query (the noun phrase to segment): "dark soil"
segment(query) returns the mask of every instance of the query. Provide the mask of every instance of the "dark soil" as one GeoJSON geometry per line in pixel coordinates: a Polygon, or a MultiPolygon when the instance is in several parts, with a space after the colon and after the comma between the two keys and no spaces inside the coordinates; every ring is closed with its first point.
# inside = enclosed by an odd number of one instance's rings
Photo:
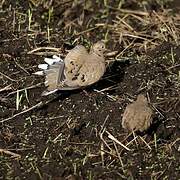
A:
{"type": "MultiPolygon", "coordinates": [[[[73,7],[71,1],[57,1],[37,3],[39,1],[15,1],[7,0],[2,5],[0,12],[0,151],[0,179],[75,179],[180,179],[180,173],[180,101],[180,47],[172,41],[163,42],[145,53],[134,47],[133,54],[129,48],[125,53],[124,58],[110,63],[104,76],[99,82],[82,90],[78,90],[67,92],[60,92],[43,98],[41,94],[45,89],[43,84],[44,78],[32,74],[38,70],[37,65],[43,62],[44,57],[27,53],[33,49],[44,46],[61,48],[62,53],[66,54],[65,50],[70,49],[76,44],[80,43],[89,46],[90,42],[95,42],[106,37],[106,32],[104,28],[96,28],[92,31],[81,33],[87,29],[87,23],[111,23],[115,17],[117,12],[104,6],[104,2],[87,1],[85,5],[81,2],[73,7]],[[135,137],[129,136],[121,125],[122,114],[127,104],[131,103],[141,93],[147,96],[154,111],[153,123],[148,131],[138,135],[144,139],[146,143],[142,142],[139,137],[137,142],[134,141],[128,146],[132,151],[128,151],[112,141],[103,130],[107,131],[125,145],[135,137]],[[77,24],[77,18],[83,11],[85,15],[83,24],[77,24]],[[3,151],[7,150],[20,155],[21,157],[14,156],[3,151]],[[29,28],[28,13],[32,13],[32,21],[29,28]],[[39,103],[43,102],[39,106],[27,112],[23,112],[39,103]],[[48,21],[50,6],[53,11],[51,19],[48,21]],[[50,36],[46,33],[50,27],[50,36]],[[18,96],[21,100],[17,106],[18,96]],[[104,141],[100,138],[103,134],[104,141]],[[6,86],[10,88],[3,90],[6,86]],[[19,112],[23,113],[16,116],[19,112]]],[[[107,41],[107,47],[113,51],[122,51],[125,47],[112,39],[110,34],[107,41]]],[[[152,11],[161,8],[175,8],[169,3],[163,6],[152,0],[146,7],[152,11]]],[[[123,7],[132,10],[137,10],[142,6],[134,1],[127,1],[123,7]]],[[[119,1],[109,1],[113,7],[117,7],[119,1]]]]}

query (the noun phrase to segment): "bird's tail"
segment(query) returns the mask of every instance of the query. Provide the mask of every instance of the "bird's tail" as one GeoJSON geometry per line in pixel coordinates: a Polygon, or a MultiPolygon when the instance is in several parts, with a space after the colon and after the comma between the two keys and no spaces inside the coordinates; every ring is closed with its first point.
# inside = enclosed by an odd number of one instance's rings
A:
{"type": "Polygon", "coordinates": [[[46,96],[55,92],[59,90],[57,88],[58,82],[59,82],[63,80],[64,76],[64,61],[59,57],[55,55],[54,54],[53,58],[46,58],[43,60],[47,63],[43,64],[39,64],[38,67],[41,70],[34,73],[36,75],[45,75],[45,85],[48,87],[46,91],[42,93],[42,96],[46,96]]]}

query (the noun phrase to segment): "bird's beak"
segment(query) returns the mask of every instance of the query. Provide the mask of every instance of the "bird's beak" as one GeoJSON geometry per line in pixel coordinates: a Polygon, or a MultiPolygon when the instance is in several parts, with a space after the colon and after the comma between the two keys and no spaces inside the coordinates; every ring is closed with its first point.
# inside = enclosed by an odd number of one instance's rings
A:
{"type": "Polygon", "coordinates": [[[105,51],[106,53],[111,52],[111,50],[106,48],[105,47],[105,51]]]}

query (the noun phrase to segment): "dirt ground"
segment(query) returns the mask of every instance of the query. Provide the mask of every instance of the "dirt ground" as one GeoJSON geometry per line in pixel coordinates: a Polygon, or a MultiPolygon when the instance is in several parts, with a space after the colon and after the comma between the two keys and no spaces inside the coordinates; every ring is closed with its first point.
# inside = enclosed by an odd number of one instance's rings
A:
{"type": "Polygon", "coordinates": [[[180,3],[176,0],[161,1],[157,0],[142,1],[130,0],[125,1],[112,0],[108,1],[60,0],[45,1],[31,0],[27,1],[21,0],[1,0],[0,5],[0,179],[51,179],[55,180],[66,179],[70,180],[81,179],[149,179],[153,180],[164,179],[176,180],[180,178],[180,48],[180,3]],[[43,84],[44,78],[32,74],[38,70],[37,65],[43,62],[43,58],[59,52],[63,57],[67,54],[66,50],[70,49],[77,44],[82,44],[88,47],[97,40],[105,40],[107,46],[115,55],[105,57],[108,63],[106,72],[102,79],[95,84],[84,89],[62,92],[42,98],[41,94],[46,88],[43,84]],[[154,112],[152,125],[146,132],[138,133],[134,136],[122,128],[121,124],[123,112],[128,104],[135,100],[138,94],[143,94],[147,97],[154,112]],[[41,47],[56,47],[58,51],[51,52],[43,49],[32,53],[28,52],[41,47]],[[130,150],[125,149],[109,137],[109,133],[120,142],[127,146],[130,150]]]}

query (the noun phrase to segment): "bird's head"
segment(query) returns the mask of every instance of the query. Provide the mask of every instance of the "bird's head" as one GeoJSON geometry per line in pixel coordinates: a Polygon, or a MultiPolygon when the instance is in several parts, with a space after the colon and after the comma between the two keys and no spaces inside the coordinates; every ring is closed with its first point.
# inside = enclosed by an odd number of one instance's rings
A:
{"type": "Polygon", "coordinates": [[[93,52],[97,54],[98,55],[102,56],[105,51],[106,51],[105,44],[104,42],[100,41],[99,41],[93,45],[91,49],[91,52],[93,52]]]}
{"type": "Polygon", "coordinates": [[[147,99],[143,94],[139,94],[137,97],[137,101],[140,103],[143,103],[148,104],[148,100],[147,99]]]}

